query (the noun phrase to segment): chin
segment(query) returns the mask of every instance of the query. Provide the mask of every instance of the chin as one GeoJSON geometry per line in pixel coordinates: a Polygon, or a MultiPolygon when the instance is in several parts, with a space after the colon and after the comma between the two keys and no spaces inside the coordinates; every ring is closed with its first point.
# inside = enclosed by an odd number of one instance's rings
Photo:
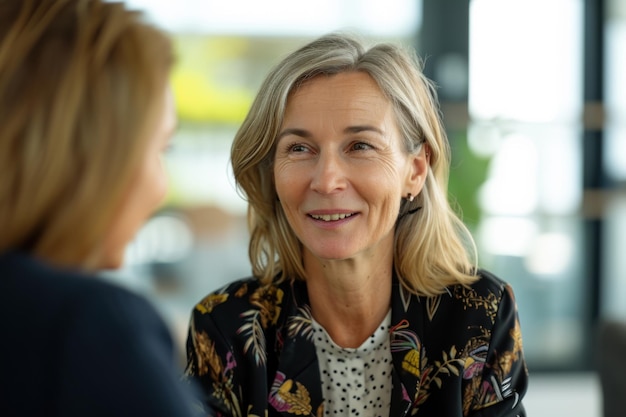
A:
{"type": "Polygon", "coordinates": [[[338,261],[348,259],[355,255],[352,253],[348,253],[341,251],[337,250],[331,251],[326,249],[326,250],[314,252],[311,252],[315,257],[321,260],[330,261],[338,261]]]}
{"type": "Polygon", "coordinates": [[[105,256],[100,263],[100,269],[105,270],[114,270],[119,269],[123,266],[124,258],[123,254],[113,256],[105,256]]]}

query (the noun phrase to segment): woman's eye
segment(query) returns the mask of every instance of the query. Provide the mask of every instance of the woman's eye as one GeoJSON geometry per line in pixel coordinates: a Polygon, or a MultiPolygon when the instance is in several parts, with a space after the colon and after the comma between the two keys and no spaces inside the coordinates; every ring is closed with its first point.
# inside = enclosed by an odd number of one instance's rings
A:
{"type": "Polygon", "coordinates": [[[369,150],[374,148],[369,144],[364,142],[363,142],[356,142],[352,144],[351,149],[356,151],[369,150]]]}
{"type": "Polygon", "coordinates": [[[300,153],[305,152],[309,149],[304,145],[299,143],[293,143],[295,144],[290,144],[287,148],[287,152],[290,153],[300,153]]]}

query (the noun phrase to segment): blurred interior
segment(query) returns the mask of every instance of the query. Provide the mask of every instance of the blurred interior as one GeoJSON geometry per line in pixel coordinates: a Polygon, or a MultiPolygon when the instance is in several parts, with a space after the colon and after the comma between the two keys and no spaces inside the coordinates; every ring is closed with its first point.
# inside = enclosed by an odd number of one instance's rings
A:
{"type": "Polygon", "coordinates": [[[107,275],[148,295],[167,318],[182,349],[190,310],[205,294],[237,278],[250,275],[244,202],[235,189],[228,162],[231,141],[268,69],[290,51],[317,36],[335,30],[352,30],[373,41],[391,40],[413,46],[425,61],[425,73],[437,83],[444,119],[453,150],[450,192],[478,241],[481,265],[513,284],[517,299],[531,381],[527,407],[529,415],[600,416],[601,402],[600,385],[595,370],[597,323],[606,319],[626,319],[626,258],[621,251],[626,245],[626,76],[626,2],[619,0],[318,0],[314,4],[283,0],[255,1],[233,0],[130,0],[126,3],[146,11],[151,18],[174,35],[179,58],[172,78],[181,123],[166,161],[170,176],[170,190],[166,204],[146,225],[128,249],[127,264],[121,272],[107,275]]]}

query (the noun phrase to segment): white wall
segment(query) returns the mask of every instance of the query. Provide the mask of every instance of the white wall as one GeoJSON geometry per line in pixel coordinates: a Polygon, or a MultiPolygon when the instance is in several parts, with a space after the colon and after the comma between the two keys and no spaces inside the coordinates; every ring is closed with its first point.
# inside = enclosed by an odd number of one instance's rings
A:
{"type": "Polygon", "coordinates": [[[524,401],[528,417],[602,417],[602,409],[600,384],[596,375],[592,373],[583,374],[543,375],[530,375],[529,389],[524,401]]]}

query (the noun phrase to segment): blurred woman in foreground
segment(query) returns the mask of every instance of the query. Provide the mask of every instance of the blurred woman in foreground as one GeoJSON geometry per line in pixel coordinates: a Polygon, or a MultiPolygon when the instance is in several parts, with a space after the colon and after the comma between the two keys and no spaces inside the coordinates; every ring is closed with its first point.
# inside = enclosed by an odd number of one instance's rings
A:
{"type": "Polygon", "coordinates": [[[117,268],[122,264],[125,247],[143,222],[161,202],[166,190],[166,177],[160,160],[177,123],[168,80],[173,50],[166,35],[143,21],[142,15],[125,9],[122,4],[95,0],[0,0],[0,335],[0,416],[192,416],[189,392],[180,383],[174,348],[168,329],[147,300],[95,277],[96,270],[117,268]]]}

